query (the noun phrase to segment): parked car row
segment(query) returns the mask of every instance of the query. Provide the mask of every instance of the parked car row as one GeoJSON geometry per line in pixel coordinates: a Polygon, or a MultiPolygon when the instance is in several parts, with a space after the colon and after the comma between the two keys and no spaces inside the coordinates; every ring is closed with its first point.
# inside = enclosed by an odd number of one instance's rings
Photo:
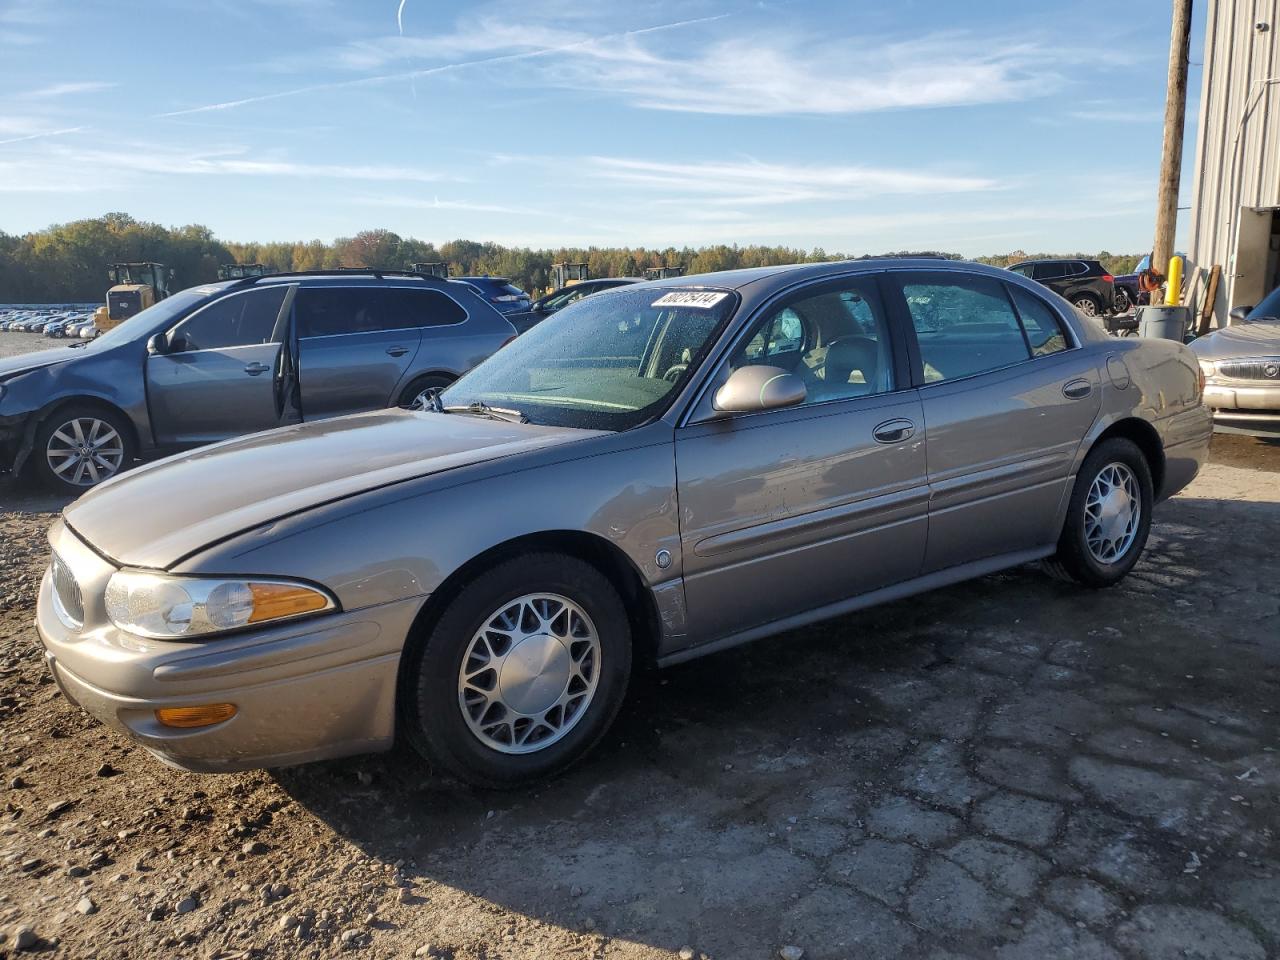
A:
{"type": "Polygon", "coordinates": [[[53,338],[64,338],[91,339],[99,335],[92,310],[20,309],[0,310],[0,332],[24,332],[41,333],[53,338]]]}
{"type": "Polygon", "coordinates": [[[436,770],[485,786],[516,786],[560,772],[599,743],[622,704],[634,662],[671,664],[864,607],[1042,559],[1054,574],[1093,588],[1119,583],[1142,555],[1155,507],[1189,483],[1206,457],[1211,429],[1197,358],[1181,342],[1110,338],[1060,297],[1017,272],[937,260],[904,258],[770,267],[629,284],[581,298],[515,338],[512,324],[464,282],[391,275],[281,275],[213,284],[176,294],[78,350],[52,350],[21,371],[4,366],[0,421],[11,449],[33,434],[31,454],[49,479],[75,489],[112,473],[144,446],[189,445],[278,426],[119,474],[71,503],[51,531],[52,561],[40,587],[36,621],[51,673],[68,699],[172,764],[201,772],[292,764],[413,744],[436,770]],[[459,375],[441,392],[423,385],[459,375]]]}

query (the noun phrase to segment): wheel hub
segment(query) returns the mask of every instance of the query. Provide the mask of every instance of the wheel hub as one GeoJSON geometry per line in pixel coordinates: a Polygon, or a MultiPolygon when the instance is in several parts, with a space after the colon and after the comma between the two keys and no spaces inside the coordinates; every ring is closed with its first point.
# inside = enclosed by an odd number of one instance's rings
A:
{"type": "Polygon", "coordinates": [[[1141,516],[1142,503],[1136,476],[1126,464],[1117,462],[1105,466],[1093,480],[1086,497],[1084,515],[1085,538],[1089,550],[1097,561],[1107,564],[1115,563],[1125,556],[1135,540],[1141,516]]]}
{"type": "Polygon", "coordinates": [[[514,646],[504,659],[499,674],[499,684],[503,700],[513,709],[522,714],[531,715],[542,713],[552,707],[564,691],[569,681],[571,663],[569,651],[558,639],[547,634],[538,634],[524,639],[514,646]]]}
{"type": "Polygon", "coordinates": [[[469,730],[485,746],[507,755],[532,753],[556,743],[578,724],[594,697],[600,675],[601,644],[595,627],[585,610],[569,598],[549,593],[534,593],[510,601],[488,616],[467,645],[458,674],[458,703],[469,730]]]}
{"type": "Polygon", "coordinates": [[[90,486],[110,477],[120,469],[124,455],[123,442],[118,432],[108,423],[94,417],[78,417],[63,424],[50,436],[45,453],[48,466],[57,477],[76,486],[90,486]]]}

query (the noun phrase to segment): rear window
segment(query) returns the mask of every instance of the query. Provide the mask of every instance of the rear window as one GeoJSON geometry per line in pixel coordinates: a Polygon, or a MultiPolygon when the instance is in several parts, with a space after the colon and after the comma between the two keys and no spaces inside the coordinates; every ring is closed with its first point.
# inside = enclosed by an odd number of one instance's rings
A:
{"type": "Polygon", "coordinates": [[[467,313],[458,303],[448,296],[435,290],[400,288],[389,288],[382,291],[383,323],[388,328],[431,327],[459,324],[467,320],[467,313]]]}

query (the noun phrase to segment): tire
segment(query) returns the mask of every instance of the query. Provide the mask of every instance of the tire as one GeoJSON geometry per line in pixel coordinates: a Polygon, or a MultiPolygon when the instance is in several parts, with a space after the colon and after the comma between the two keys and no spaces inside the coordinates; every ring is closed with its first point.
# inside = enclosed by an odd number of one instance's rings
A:
{"type": "Polygon", "coordinates": [[[1111,587],[1120,582],[1139,560],[1147,540],[1155,497],[1149,464],[1138,446],[1125,438],[1111,438],[1097,445],[1086,457],[1076,478],[1056,554],[1043,564],[1052,576],[1093,588],[1111,587]],[[1123,504],[1132,500],[1136,492],[1138,515],[1130,530],[1124,519],[1123,504]],[[1096,492],[1115,487],[1129,488],[1124,498],[1096,500],[1096,492]],[[1118,539],[1107,539],[1114,534],[1118,539]]]}
{"type": "Polygon", "coordinates": [[[409,409],[424,409],[423,395],[430,389],[442,389],[448,386],[453,382],[452,378],[442,375],[428,375],[417,379],[410,383],[401,393],[397,401],[397,406],[409,409]]]}
{"type": "Polygon", "coordinates": [[[475,786],[504,789],[515,788],[555,776],[586,755],[610,728],[624,697],[631,672],[632,644],[629,619],[617,590],[598,569],[576,558],[549,551],[509,559],[481,572],[459,590],[424,637],[418,637],[407,652],[400,690],[401,725],[409,741],[433,768],[475,786]],[[562,708],[552,704],[577,696],[562,708]],[[566,600],[569,612],[553,604],[566,600]],[[509,646],[511,634],[521,638],[509,646]]]}
{"type": "Polygon", "coordinates": [[[1079,295],[1074,298],[1072,302],[1074,306],[1088,317],[1097,317],[1101,315],[1101,305],[1099,301],[1091,295],[1079,295]]]}
{"type": "Polygon", "coordinates": [[[1115,291],[1113,307],[1114,314],[1124,314],[1128,312],[1132,305],[1127,292],[1123,288],[1117,287],[1115,291]]]}
{"type": "Polygon", "coordinates": [[[77,495],[127,469],[137,453],[126,417],[112,409],[88,404],[72,404],[56,411],[42,422],[35,432],[30,459],[34,475],[41,486],[54,491],[77,495]]]}

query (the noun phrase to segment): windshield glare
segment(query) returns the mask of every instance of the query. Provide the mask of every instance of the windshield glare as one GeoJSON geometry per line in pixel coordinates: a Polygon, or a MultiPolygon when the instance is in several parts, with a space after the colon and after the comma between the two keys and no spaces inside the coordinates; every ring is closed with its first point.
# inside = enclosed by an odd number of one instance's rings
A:
{"type": "Polygon", "coordinates": [[[466,406],[475,402],[523,412],[534,423],[617,431],[638,425],[660,414],[704,357],[720,328],[736,308],[737,296],[729,292],[660,287],[603,292],[580,300],[543,321],[448,388],[440,397],[445,406],[466,406]]]}
{"type": "Polygon", "coordinates": [[[209,297],[211,292],[209,287],[195,287],[177,293],[152,305],[88,343],[91,349],[115,346],[149,332],[154,328],[177,316],[189,308],[209,297]]]}

